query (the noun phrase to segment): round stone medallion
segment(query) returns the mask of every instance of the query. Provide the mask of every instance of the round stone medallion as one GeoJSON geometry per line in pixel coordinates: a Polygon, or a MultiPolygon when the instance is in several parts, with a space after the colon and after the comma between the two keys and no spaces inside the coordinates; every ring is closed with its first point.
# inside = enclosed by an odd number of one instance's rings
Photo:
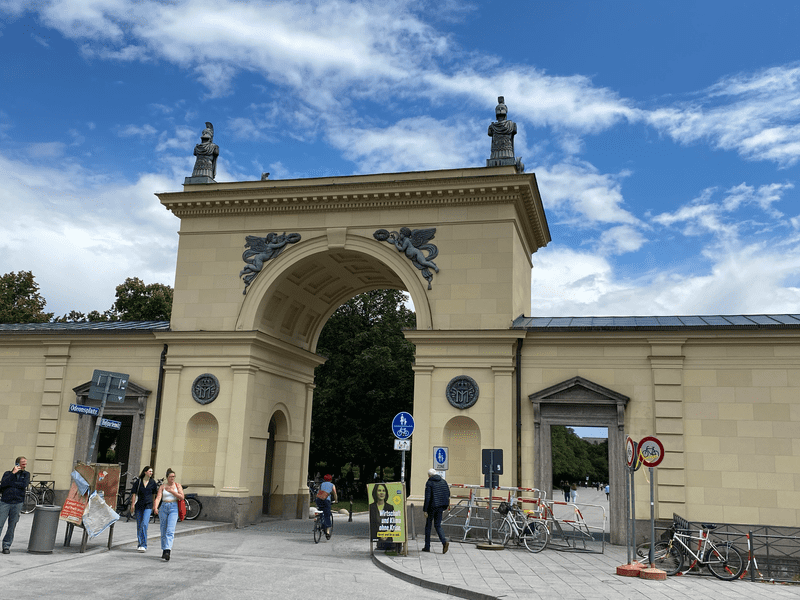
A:
{"type": "Polygon", "coordinates": [[[477,402],[479,395],[479,388],[475,380],[468,376],[464,375],[453,378],[448,384],[446,390],[446,396],[450,404],[455,407],[461,409],[465,409],[471,407],[477,402]]]}
{"type": "Polygon", "coordinates": [[[192,385],[192,396],[194,400],[200,404],[206,405],[214,401],[218,396],[220,388],[220,384],[217,378],[213,374],[205,373],[196,378],[192,385]]]}

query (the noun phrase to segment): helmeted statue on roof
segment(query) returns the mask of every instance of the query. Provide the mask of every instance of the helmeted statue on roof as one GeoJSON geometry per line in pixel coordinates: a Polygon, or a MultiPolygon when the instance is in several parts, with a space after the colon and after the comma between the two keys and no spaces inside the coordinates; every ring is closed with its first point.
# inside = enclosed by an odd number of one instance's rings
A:
{"type": "Polygon", "coordinates": [[[515,158],[514,143],[514,137],[517,133],[517,126],[515,122],[507,119],[508,109],[504,102],[504,96],[498,97],[498,104],[496,108],[496,121],[490,124],[488,130],[488,134],[492,139],[490,158],[486,162],[486,167],[495,166],[511,165],[516,166],[518,172],[524,172],[524,166],[519,158],[515,158]]]}
{"type": "Polygon", "coordinates": [[[191,178],[185,178],[185,184],[190,183],[215,183],[216,169],[217,158],[219,154],[219,146],[213,143],[214,129],[211,122],[206,122],[206,126],[201,135],[201,143],[195,145],[194,154],[197,158],[191,178]]]}

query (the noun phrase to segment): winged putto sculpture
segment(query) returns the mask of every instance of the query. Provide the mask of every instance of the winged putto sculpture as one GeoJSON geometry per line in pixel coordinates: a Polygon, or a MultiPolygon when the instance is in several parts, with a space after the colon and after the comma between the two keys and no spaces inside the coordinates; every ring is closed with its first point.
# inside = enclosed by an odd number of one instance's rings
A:
{"type": "Polygon", "coordinates": [[[262,269],[264,263],[278,256],[289,243],[295,243],[301,241],[301,235],[297,233],[281,234],[270,232],[266,237],[246,236],[245,250],[242,256],[243,261],[247,263],[240,273],[245,283],[243,294],[247,294],[247,288],[262,269]]]}
{"type": "Polygon", "coordinates": [[[437,228],[418,229],[412,230],[407,227],[402,227],[399,232],[395,231],[390,232],[384,229],[380,229],[374,232],[373,237],[379,241],[386,241],[394,245],[399,252],[403,252],[421,272],[423,276],[428,282],[428,290],[432,289],[431,283],[433,276],[430,269],[438,274],[440,268],[432,261],[438,254],[438,247],[430,242],[434,237],[437,228]],[[428,251],[427,256],[422,251],[428,251]]]}

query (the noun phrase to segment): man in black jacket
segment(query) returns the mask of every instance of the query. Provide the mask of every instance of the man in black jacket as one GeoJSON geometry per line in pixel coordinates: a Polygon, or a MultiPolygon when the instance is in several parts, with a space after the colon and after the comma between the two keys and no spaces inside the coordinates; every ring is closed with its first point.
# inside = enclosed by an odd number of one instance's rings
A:
{"type": "Polygon", "coordinates": [[[433,525],[443,546],[443,553],[448,552],[449,544],[444,535],[441,526],[442,517],[444,510],[449,508],[450,499],[449,484],[433,469],[428,470],[428,480],[426,484],[423,510],[426,516],[425,535],[425,545],[421,551],[430,552],[430,543],[431,529],[433,525]]]}
{"type": "Polygon", "coordinates": [[[7,520],[6,533],[2,540],[2,554],[9,554],[11,545],[13,541],[15,528],[22,510],[26,490],[30,482],[30,474],[26,471],[27,461],[26,457],[18,457],[12,470],[4,473],[0,482],[0,533],[7,520]]]}

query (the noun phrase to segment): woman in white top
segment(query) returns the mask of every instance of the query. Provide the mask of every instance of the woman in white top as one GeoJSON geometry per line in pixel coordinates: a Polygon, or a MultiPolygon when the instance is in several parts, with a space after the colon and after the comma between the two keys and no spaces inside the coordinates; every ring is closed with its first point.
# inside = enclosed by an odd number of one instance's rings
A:
{"type": "Polygon", "coordinates": [[[178,518],[178,500],[185,500],[183,489],[181,485],[175,481],[176,475],[171,468],[166,470],[166,481],[159,489],[154,504],[153,512],[159,516],[161,535],[162,558],[169,562],[173,542],[175,529],[178,518]]]}

